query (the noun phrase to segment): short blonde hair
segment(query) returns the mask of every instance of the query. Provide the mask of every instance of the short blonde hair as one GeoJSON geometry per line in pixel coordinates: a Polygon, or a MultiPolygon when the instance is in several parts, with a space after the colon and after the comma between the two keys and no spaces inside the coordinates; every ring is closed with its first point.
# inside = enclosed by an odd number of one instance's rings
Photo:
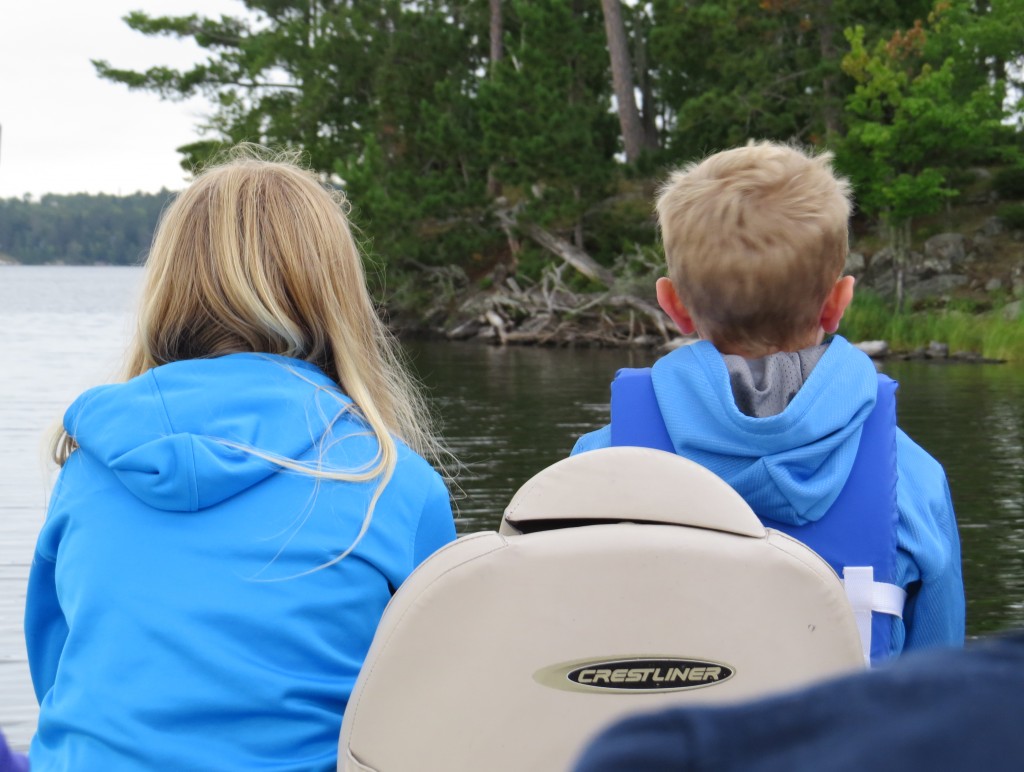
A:
{"type": "Polygon", "coordinates": [[[850,184],[831,170],[831,154],[808,155],[793,147],[771,142],[760,142],[718,153],[674,172],[659,192],[656,205],[671,282],[698,324],[700,332],[716,344],[758,349],[766,346],[785,350],[817,326],[821,307],[844,266],[848,248],[848,222],[852,209],[850,184]]]}
{"type": "MultiPolygon", "coordinates": [[[[314,173],[300,166],[293,155],[278,155],[249,144],[233,150],[227,161],[203,171],[166,209],[156,230],[146,268],[137,329],[125,360],[123,376],[127,379],[169,362],[247,352],[275,354],[312,362],[336,382],[355,405],[354,410],[378,439],[379,451],[373,465],[357,470],[335,470],[281,458],[269,459],[282,466],[323,479],[379,482],[360,534],[366,531],[376,501],[395,468],[397,457],[396,437],[436,463],[446,457],[416,383],[407,372],[399,347],[377,314],[366,283],[362,259],[347,217],[347,205],[341,193],[322,184],[314,173]]],[[[54,458],[61,465],[74,448],[74,440],[65,433],[55,441],[54,458]]],[[[338,417],[351,408],[338,399],[338,417]]],[[[260,456],[260,448],[244,448],[260,456]]]]}

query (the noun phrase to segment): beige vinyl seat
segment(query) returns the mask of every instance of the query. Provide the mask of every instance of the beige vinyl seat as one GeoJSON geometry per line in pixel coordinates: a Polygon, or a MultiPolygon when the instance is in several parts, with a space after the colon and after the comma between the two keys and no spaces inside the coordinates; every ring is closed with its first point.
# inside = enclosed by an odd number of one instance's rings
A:
{"type": "Polygon", "coordinates": [[[865,666],[856,625],[840,579],[816,553],[784,534],[764,528],[745,502],[717,476],[684,458],[654,450],[622,446],[573,456],[540,472],[520,489],[506,510],[500,531],[465,535],[424,562],[395,595],[384,616],[347,708],[340,737],[339,768],[353,772],[494,772],[568,769],[588,738],[618,716],[674,704],[721,703],[785,689],[865,666]]]}

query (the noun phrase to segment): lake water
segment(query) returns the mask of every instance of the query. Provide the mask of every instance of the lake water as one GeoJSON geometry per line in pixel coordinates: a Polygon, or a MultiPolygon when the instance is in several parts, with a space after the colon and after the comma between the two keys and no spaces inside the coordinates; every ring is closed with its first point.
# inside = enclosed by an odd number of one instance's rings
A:
{"type": "MultiPolygon", "coordinates": [[[[44,437],[70,401],[85,388],[113,377],[127,338],[141,271],[133,268],[0,266],[0,726],[15,747],[25,748],[33,731],[36,709],[29,678],[21,626],[28,569],[54,472],[44,459],[44,437]]],[[[650,352],[491,347],[471,344],[415,343],[409,352],[443,419],[444,435],[464,465],[456,507],[460,533],[496,528],[502,510],[518,487],[538,470],[566,456],[577,436],[607,420],[608,381],[619,366],[645,366],[655,359],[650,352]]],[[[946,466],[960,525],[968,603],[968,631],[973,635],[1024,625],[1024,367],[889,363],[884,370],[901,382],[899,410],[901,426],[946,466]]]]}

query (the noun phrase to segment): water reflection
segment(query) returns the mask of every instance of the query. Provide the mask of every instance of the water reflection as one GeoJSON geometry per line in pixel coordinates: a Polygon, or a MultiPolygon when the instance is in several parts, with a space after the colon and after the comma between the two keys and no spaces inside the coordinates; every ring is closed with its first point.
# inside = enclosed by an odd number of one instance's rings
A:
{"type": "MultiPolygon", "coordinates": [[[[520,485],[540,469],[565,457],[578,436],[607,422],[608,385],[617,367],[649,365],[656,357],[647,351],[502,348],[469,344],[417,343],[409,351],[443,418],[445,437],[466,468],[460,478],[462,495],[457,502],[459,532],[496,528],[502,511],[520,485]]],[[[946,467],[961,530],[969,632],[975,634],[1024,625],[1024,477],[1024,368],[1012,366],[939,365],[932,363],[888,363],[884,369],[901,383],[898,405],[901,426],[946,467]]]]}
{"type": "Polygon", "coordinates": [[[901,427],[945,465],[960,528],[970,631],[977,634],[1024,625],[1024,475],[1024,369],[1014,366],[946,366],[922,363],[895,363],[885,369],[901,383],[899,410],[901,427]]]}
{"type": "Polygon", "coordinates": [[[444,437],[465,467],[459,481],[464,494],[456,500],[459,531],[464,532],[496,528],[503,510],[516,490],[537,471],[565,457],[579,435],[607,422],[609,383],[617,367],[647,365],[654,359],[649,353],[583,349],[504,348],[469,344],[423,343],[410,346],[411,356],[442,417],[444,437]]]}

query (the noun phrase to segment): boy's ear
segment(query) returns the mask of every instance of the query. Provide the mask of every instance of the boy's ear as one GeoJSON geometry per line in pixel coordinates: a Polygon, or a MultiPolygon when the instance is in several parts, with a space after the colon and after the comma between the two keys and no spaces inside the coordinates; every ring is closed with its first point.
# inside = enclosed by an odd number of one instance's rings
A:
{"type": "Polygon", "coordinates": [[[695,331],[696,326],[690,313],[679,297],[670,279],[661,276],[656,283],[656,294],[659,305],[665,313],[669,316],[679,329],[682,334],[689,335],[695,331]]]}
{"type": "Polygon", "coordinates": [[[821,310],[820,319],[821,328],[827,333],[831,334],[836,332],[840,322],[853,297],[855,280],[854,276],[845,276],[837,280],[827,296],[821,310]]]}

